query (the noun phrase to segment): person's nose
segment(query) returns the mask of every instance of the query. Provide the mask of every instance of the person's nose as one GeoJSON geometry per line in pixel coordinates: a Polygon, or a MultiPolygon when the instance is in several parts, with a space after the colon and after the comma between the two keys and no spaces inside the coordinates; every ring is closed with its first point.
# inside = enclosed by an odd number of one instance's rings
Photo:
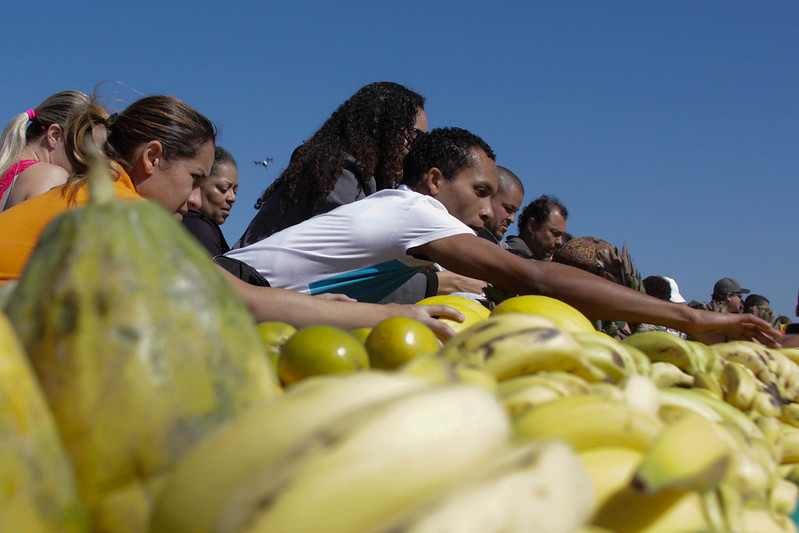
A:
{"type": "Polygon", "coordinates": [[[227,198],[229,205],[231,206],[235,203],[237,198],[236,193],[236,192],[231,189],[228,193],[227,198]]]}
{"type": "Polygon", "coordinates": [[[197,210],[201,209],[202,203],[202,198],[200,189],[199,185],[193,187],[188,199],[187,200],[187,204],[189,208],[197,210]]]}

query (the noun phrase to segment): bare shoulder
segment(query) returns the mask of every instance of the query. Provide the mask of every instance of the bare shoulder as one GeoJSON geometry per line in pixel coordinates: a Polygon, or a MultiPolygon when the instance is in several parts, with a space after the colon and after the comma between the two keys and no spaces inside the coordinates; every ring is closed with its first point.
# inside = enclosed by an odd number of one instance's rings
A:
{"type": "Polygon", "coordinates": [[[32,165],[19,174],[15,182],[14,187],[8,201],[8,208],[30,198],[44,193],[54,187],[62,185],[67,181],[69,174],[65,169],[57,165],[42,162],[32,165]]]}

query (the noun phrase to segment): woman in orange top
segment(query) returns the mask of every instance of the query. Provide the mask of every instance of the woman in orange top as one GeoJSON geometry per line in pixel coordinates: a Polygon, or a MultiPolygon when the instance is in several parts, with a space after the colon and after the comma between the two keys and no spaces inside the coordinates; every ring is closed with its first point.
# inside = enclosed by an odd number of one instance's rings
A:
{"type": "MultiPolygon", "coordinates": [[[[209,120],[183,102],[167,96],[150,96],[135,102],[117,116],[104,121],[88,111],[67,127],[69,131],[85,131],[88,126],[105,127],[108,133],[103,149],[112,161],[117,197],[128,200],[148,199],[159,203],[180,220],[189,209],[199,209],[201,205],[200,186],[209,174],[214,158],[215,128],[209,120]]],[[[447,336],[453,334],[450,327],[432,317],[441,316],[462,320],[462,314],[444,305],[423,306],[390,304],[386,305],[345,302],[318,298],[287,290],[249,285],[221,268],[221,272],[250,308],[256,321],[280,320],[298,327],[323,323],[351,329],[372,326],[383,319],[394,316],[410,316],[447,336]]],[[[88,189],[82,174],[76,174],[63,186],[31,199],[0,214],[0,283],[19,278],[44,228],[57,215],[75,205],[84,204],[88,199],[88,189]]],[[[68,133],[67,137],[73,145],[71,157],[78,167],[85,164],[80,144],[81,135],[68,133]]]]}

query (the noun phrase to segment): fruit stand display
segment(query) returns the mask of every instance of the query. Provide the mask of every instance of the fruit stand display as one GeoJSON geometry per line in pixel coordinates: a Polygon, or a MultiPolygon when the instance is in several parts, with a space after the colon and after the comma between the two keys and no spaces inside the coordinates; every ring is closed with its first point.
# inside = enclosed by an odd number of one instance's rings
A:
{"type": "Polygon", "coordinates": [[[465,312],[467,323],[446,343],[411,319],[390,320],[354,334],[326,326],[298,330],[282,323],[256,324],[188,234],[154,204],[116,204],[100,186],[88,207],[70,211],[49,226],[19,283],[6,291],[4,315],[0,315],[0,532],[204,533],[595,532],[795,532],[799,473],[799,349],[770,349],[744,340],[708,346],[661,331],[642,332],[618,341],[593,329],[589,320],[567,304],[538,295],[511,298],[491,312],[454,296],[419,303],[445,303],[465,312]]]}

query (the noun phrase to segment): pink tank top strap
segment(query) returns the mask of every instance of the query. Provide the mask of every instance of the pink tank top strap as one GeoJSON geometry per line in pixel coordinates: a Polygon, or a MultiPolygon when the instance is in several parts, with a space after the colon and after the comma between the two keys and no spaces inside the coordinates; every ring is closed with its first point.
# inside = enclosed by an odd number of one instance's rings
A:
{"type": "Polygon", "coordinates": [[[32,165],[38,163],[38,160],[26,159],[28,160],[21,160],[15,164],[10,166],[3,176],[0,179],[0,199],[4,196],[5,192],[10,188],[16,176],[32,165]]]}

